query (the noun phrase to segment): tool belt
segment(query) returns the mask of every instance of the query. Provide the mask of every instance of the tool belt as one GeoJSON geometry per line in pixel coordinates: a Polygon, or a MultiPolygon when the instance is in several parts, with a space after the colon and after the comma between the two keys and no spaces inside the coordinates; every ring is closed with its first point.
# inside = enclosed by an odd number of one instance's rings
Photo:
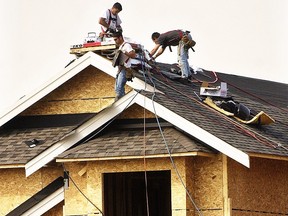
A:
{"type": "Polygon", "coordinates": [[[183,42],[188,49],[191,48],[194,52],[196,51],[192,48],[196,45],[196,42],[192,39],[190,39],[188,35],[189,35],[190,32],[188,31],[182,32],[184,31],[180,31],[179,34],[180,37],[183,42]]]}
{"type": "Polygon", "coordinates": [[[131,68],[128,68],[124,66],[119,66],[118,69],[118,73],[119,73],[124,69],[126,72],[126,77],[127,81],[129,81],[133,82],[133,78],[135,77],[134,74],[135,70],[131,68]]]}

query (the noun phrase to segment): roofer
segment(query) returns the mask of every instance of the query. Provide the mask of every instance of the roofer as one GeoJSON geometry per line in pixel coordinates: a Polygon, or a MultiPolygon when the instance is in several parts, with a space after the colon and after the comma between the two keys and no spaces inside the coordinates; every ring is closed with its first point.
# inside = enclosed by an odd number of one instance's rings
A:
{"type": "Polygon", "coordinates": [[[122,11],[122,6],[119,2],[115,2],[111,9],[108,9],[104,11],[102,15],[99,19],[99,23],[101,26],[101,30],[100,37],[102,37],[108,32],[112,33],[116,31],[122,31],[121,22],[122,24],[122,22],[118,14],[122,11]]]}
{"type": "Polygon", "coordinates": [[[114,58],[113,63],[112,63],[114,67],[118,65],[118,69],[115,82],[115,90],[116,94],[115,101],[116,101],[125,95],[125,85],[127,81],[132,81],[133,75],[133,70],[131,67],[131,58],[135,58],[136,54],[132,47],[129,43],[125,42],[123,37],[122,32],[116,32],[113,34],[113,38],[117,46],[119,46],[118,51],[114,58]]]}
{"type": "Polygon", "coordinates": [[[152,40],[154,41],[155,45],[155,46],[150,53],[151,56],[155,59],[162,54],[165,50],[168,45],[171,51],[171,46],[178,46],[177,55],[178,53],[178,63],[181,70],[181,77],[187,79],[191,78],[191,73],[188,61],[189,56],[188,55],[189,48],[190,48],[194,51],[192,47],[197,43],[192,39],[192,37],[188,31],[177,30],[174,30],[161,34],[155,31],[152,35],[152,40]]]}

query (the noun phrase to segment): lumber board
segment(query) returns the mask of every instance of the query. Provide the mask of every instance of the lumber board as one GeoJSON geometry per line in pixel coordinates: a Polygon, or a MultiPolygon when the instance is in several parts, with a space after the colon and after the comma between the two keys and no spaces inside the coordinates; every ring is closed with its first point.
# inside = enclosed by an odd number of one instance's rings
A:
{"type": "Polygon", "coordinates": [[[83,54],[90,51],[95,51],[104,50],[115,49],[116,47],[116,45],[112,44],[110,45],[96,46],[92,47],[88,47],[74,48],[70,48],[70,54],[83,54]]]}

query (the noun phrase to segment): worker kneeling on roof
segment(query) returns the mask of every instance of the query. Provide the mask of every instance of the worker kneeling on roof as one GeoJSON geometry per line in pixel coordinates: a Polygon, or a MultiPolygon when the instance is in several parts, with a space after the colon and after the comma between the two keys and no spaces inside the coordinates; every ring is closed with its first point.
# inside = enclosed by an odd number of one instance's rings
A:
{"type": "Polygon", "coordinates": [[[152,40],[154,41],[155,45],[155,46],[150,53],[151,56],[155,59],[162,54],[168,45],[171,50],[170,46],[178,46],[178,63],[181,70],[181,77],[186,79],[191,78],[191,73],[188,61],[189,56],[188,55],[189,48],[190,48],[194,51],[192,47],[197,43],[192,39],[192,37],[188,31],[177,30],[174,30],[161,34],[155,31],[152,35],[152,40]]]}
{"type": "Polygon", "coordinates": [[[115,2],[117,3],[114,3],[111,9],[105,10],[99,19],[99,23],[101,26],[101,30],[100,37],[103,37],[107,32],[113,33],[116,31],[122,31],[121,22],[122,24],[122,22],[118,14],[122,11],[122,6],[119,2],[115,2]]]}
{"type": "Polygon", "coordinates": [[[113,34],[113,38],[117,46],[119,46],[118,52],[116,53],[112,63],[113,67],[118,66],[118,69],[116,77],[115,86],[115,90],[116,94],[115,101],[116,101],[125,95],[125,85],[127,81],[132,81],[133,75],[133,70],[131,67],[131,58],[135,58],[136,54],[132,47],[129,43],[125,42],[123,38],[122,32],[116,32],[113,34]]]}

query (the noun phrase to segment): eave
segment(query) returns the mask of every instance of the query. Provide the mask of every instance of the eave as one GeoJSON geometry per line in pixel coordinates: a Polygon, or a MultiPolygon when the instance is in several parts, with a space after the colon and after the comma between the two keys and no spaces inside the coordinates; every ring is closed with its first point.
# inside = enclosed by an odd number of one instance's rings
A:
{"type": "Polygon", "coordinates": [[[189,157],[193,156],[212,157],[216,155],[211,153],[195,152],[187,152],[185,153],[177,153],[169,155],[168,153],[166,154],[147,155],[137,156],[126,156],[112,157],[108,157],[90,158],[76,158],[71,159],[71,158],[66,159],[64,158],[60,158],[56,159],[56,162],[62,163],[69,162],[79,162],[98,161],[119,160],[124,160],[145,159],[165,158],[172,157],[189,157]]]}

